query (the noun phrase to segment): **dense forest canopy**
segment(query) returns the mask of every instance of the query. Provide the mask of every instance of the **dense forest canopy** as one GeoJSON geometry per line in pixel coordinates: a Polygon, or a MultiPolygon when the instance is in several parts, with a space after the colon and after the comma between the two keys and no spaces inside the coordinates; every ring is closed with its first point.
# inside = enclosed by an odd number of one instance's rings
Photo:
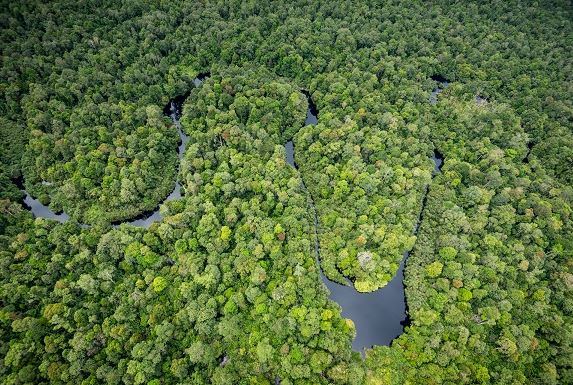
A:
{"type": "Polygon", "coordinates": [[[110,2],[69,0],[12,2],[1,0],[0,171],[0,384],[369,384],[573,384],[573,9],[569,1],[308,1],[214,1],[110,2]],[[408,251],[404,277],[409,319],[403,333],[389,345],[353,352],[350,346],[357,329],[330,297],[319,275],[367,293],[383,288],[394,276],[408,251]],[[185,96],[180,122],[189,142],[178,160],[178,129],[163,111],[170,99],[185,96]],[[63,223],[32,215],[23,204],[24,193],[72,219],[63,223]],[[161,205],[162,219],[145,229],[124,223],[161,205]],[[309,96],[320,113],[317,124],[305,124],[309,96]],[[287,165],[284,143],[293,141],[297,168],[287,165]],[[434,172],[433,153],[445,158],[441,173],[434,172]],[[165,201],[179,180],[182,198],[165,201]],[[315,253],[315,231],[320,245],[319,265],[315,253]],[[201,74],[209,74],[201,84],[193,80],[201,74]]]}

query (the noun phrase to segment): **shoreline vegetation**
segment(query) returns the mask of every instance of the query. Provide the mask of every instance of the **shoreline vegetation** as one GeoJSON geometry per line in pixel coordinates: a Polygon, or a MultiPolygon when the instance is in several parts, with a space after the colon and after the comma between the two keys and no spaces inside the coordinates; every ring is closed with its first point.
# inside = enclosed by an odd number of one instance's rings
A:
{"type": "Polygon", "coordinates": [[[567,1],[417,2],[206,2],[124,3],[59,0],[47,3],[34,0],[2,4],[0,125],[0,384],[51,384],[257,384],[261,385],[346,384],[573,384],[573,126],[573,10],[567,1]],[[36,218],[21,202],[32,203],[36,218]]]}

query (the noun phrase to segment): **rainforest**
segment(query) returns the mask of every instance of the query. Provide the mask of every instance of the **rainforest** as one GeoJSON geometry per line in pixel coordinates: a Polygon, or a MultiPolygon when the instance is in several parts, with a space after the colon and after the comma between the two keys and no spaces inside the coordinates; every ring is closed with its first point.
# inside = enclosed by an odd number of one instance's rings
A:
{"type": "Polygon", "coordinates": [[[0,1],[0,383],[8,385],[203,385],[304,385],[573,384],[573,5],[569,0],[407,1],[114,0],[0,1]]]}

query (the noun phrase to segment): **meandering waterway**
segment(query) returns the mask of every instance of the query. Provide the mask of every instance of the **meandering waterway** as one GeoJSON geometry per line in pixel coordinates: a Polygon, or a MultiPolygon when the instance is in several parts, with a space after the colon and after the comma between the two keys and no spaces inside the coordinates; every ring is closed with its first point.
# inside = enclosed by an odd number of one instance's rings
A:
{"type": "MultiPolygon", "coordinates": [[[[183,103],[190,93],[189,92],[183,95],[180,95],[170,100],[164,108],[163,112],[170,117],[177,130],[180,139],[177,151],[179,161],[179,165],[185,151],[189,138],[182,130],[180,120],[183,103]]],[[[165,202],[181,198],[181,185],[179,179],[177,178],[174,189],[154,210],[143,213],[131,220],[114,222],[113,225],[118,226],[123,223],[138,227],[148,228],[153,223],[159,221],[163,218],[160,212],[160,206],[165,202]]],[[[37,199],[33,198],[24,188],[22,183],[20,183],[21,190],[25,195],[24,204],[35,217],[39,217],[51,219],[63,223],[69,220],[70,216],[64,212],[60,213],[55,212],[47,206],[43,204],[37,199]]],[[[193,81],[194,87],[199,87],[204,80],[211,75],[208,73],[200,73],[193,81]]],[[[88,225],[82,224],[81,227],[89,227],[88,225]]],[[[179,166],[176,175],[179,175],[179,166]]]]}
{"type": "MultiPolygon", "coordinates": [[[[305,184],[303,176],[301,182],[309,197],[309,206],[314,222],[314,239],[315,257],[319,268],[320,278],[330,293],[329,297],[341,306],[343,317],[352,319],[356,328],[356,337],[353,342],[352,346],[355,351],[363,352],[365,348],[369,348],[375,345],[388,345],[403,332],[405,326],[408,322],[407,307],[404,288],[404,268],[410,252],[406,252],[403,257],[398,270],[390,282],[381,289],[368,293],[361,293],[356,291],[353,286],[347,286],[331,281],[325,276],[320,267],[320,222],[313,199],[305,184]]],[[[305,124],[316,124],[318,120],[318,113],[316,106],[308,92],[303,91],[307,97],[309,104],[305,124]]],[[[298,169],[295,159],[295,149],[292,139],[285,144],[286,160],[293,168],[298,169]]],[[[432,157],[434,164],[434,175],[440,172],[443,161],[443,157],[437,150],[432,157]]],[[[422,202],[422,207],[413,231],[415,235],[418,230],[429,187],[427,185],[422,202]]]]}
{"type": "MultiPolygon", "coordinates": [[[[314,240],[315,256],[319,269],[320,278],[329,291],[330,298],[341,306],[343,316],[352,319],[355,325],[357,334],[352,346],[355,351],[363,352],[367,348],[377,345],[388,345],[403,332],[404,327],[408,322],[407,307],[404,289],[404,268],[410,252],[405,252],[397,272],[389,283],[382,288],[370,293],[358,293],[352,285],[347,286],[331,281],[325,276],[320,267],[320,222],[313,199],[306,186],[301,175],[301,182],[308,195],[309,205],[314,222],[314,240]]],[[[189,93],[172,98],[164,109],[164,113],[170,116],[178,132],[180,139],[179,145],[177,150],[179,159],[183,157],[189,138],[182,130],[180,122],[182,105],[189,93]]],[[[35,217],[42,217],[52,219],[62,223],[70,219],[66,213],[56,213],[51,209],[29,195],[22,187],[25,196],[24,203],[35,217]]],[[[143,214],[132,220],[120,222],[147,228],[153,223],[162,219],[159,209],[160,203],[157,208],[151,212],[143,214]]],[[[302,90],[308,100],[309,105],[305,125],[318,124],[318,111],[309,91],[302,90]]],[[[437,95],[450,84],[447,80],[436,75],[432,79],[441,84],[431,92],[430,101],[434,105],[437,101],[437,95]]],[[[295,159],[295,149],[292,140],[285,144],[287,162],[294,168],[298,169],[295,159]]],[[[177,179],[173,190],[162,203],[172,200],[181,198],[181,184],[177,179]]],[[[444,157],[436,151],[432,158],[434,162],[434,175],[440,172],[444,157]]],[[[415,235],[418,230],[430,186],[427,185],[422,202],[422,207],[413,231],[415,235]]],[[[210,74],[206,73],[198,76],[194,81],[195,86],[199,86],[210,74]]]]}

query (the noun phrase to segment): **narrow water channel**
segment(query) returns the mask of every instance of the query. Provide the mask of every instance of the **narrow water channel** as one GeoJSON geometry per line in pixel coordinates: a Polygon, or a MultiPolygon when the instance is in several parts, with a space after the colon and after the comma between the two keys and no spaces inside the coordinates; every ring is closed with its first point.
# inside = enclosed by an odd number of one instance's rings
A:
{"type": "MultiPolygon", "coordinates": [[[[179,175],[181,160],[184,155],[189,138],[182,130],[180,120],[182,112],[182,108],[185,101],[190,94],[189,91],[170,100],[163,110],[164,114],[170,117],[174,125],[177,129],[180,140],[177,152],[179,161],[176,173],[177,177],[174,189],[166,198],[164,201],[159,204],[155,210],[149,213],[145,213],[128,222],[121,222],[134,226],[148,228],[152,223],[160,221],[163,217],[160,213],[160,207],[162,203],[181,198],[181,185],[179,179],[179,175]]],[[[199,87],[205,79],[209,77],[211,73],[200,73],[193,81],[194,87],[199,87]]],[[[121,223],[115,223],[116,226],[121,223]]]]}
{"type": "MultiPolygon", "coordinates": [[[[320,225],[314,201],[301,176],[301,182],[309,198],[309,206],[314,220],[315,256],[319,269],[320,278],[330,293],[329,298],[341,305],[343,317],[352,319],[356,328],[356,336],[352,345],[353,350],[363,353],[365,348],[369,348],[375,345],[388,345],[403,332],[404,328],[408,323],[407,310],[404,287],[404,267],[410,252],[405,252],[397,272],[389,283],[379,290],[369,293],[358,293],[353,286],[347,286],[331,281],[325,276],[320,267],[320,243],[319,239],[320,225]]],[[[309,94],[305,92],[309,102],[309,107],[305,124],[316,124],[318,114],[316,107],[309,94]]],[[[294,145],[291,139],[285,144],[286,160],[293,168],[298,169],[294,156],[294,145]]],[[[436,151],[431,159],[435,162],[433,176],[440,172],[443,161],[443,155],[436,151]]],[[[417,222],[413,231],[417,233],[429,188],[429,184],[426,188],[417,222]]]]}
{"type": "MultiPolygon", "coordinates": [[[[170,100],[163,110],[164,114],[169,116],[177,130],[180,139],[177,151],[179,161],[175,186],[171,193],[152,211],[143,213],[129,221],[121,221],[112,223],[113,226],[118,226],[123,223],[138,227],[148,228],[153,223],[162,219],[159,208],[165,202],[181,198],[181,185],[178,178],[180,165],[180,162],[185,152],[186,147],[189,140],[188,136],[183,133],[180,122],[183,103],[190,93],[188,92],[170,100]]],[[[60,213],[56,213],[47,206],[42,204],[39,200],[33,198],[23,187],[23,181],[19,181],[18,186],[25,195],[24,202],[25,207],[36,217],[41,217],[51,219],[63,223],[70,219],[69,215],[64,212],[60,213]]],[[[204,80],[210,76],[210,73],[200,73],[193,81],[194,87],[199,87],[204,80]]],[[[82,223],[81,227],[88,227],[90,226],[82,223]]]]}
{"type": "MultiPolygon", "coordinates": [[[[355,351],[363,352],[374,345],[387,345],[403,332],[404,326],[408,324],[407,313],[407,307],[404,290],[404,267],[410,252],[406,252],[394,277],[386,286],[374,292],[368,293],[359,293],[351,286],[346,286],[331,281],[325,276],[320,267],[320,244],[319,239],[320,225],[314,202],[301,175],[301,182],[307,193],[311,214],[314,219],[315,256],[321,279],[330,292],[329,297],[341,306],[343,316],[352,319],[356,327],[357,334],[352,346],[355,351]]],[[[181,109],[183,104],[189,93],[172,98],[164,109],[164,113],[170,116],[181,140],[177,151],[180,161],[184,153],[189,139],[183,132],[180,125],[181,109]]],[[[19,186],[25,195],[24,203],[35,217],[42,217],[55,220],[62,223],[70,219],[66,213],[56,213],[29,195],[20,182],[19,186]]],[[[158,206],[152,213],[142,215],[130,221],[124,222],[133,226],[148,227],[153,223],[162,219],[158,206]]],[[[309,105],[305,125],[318,124],[318,111],[308,91],[302,90],[308,100],[309,105]]],[[[430,98],[432,104],[437,103],[437,95],[450,84],[446,79],[438,76],[432,79],[441,84],[432,91],[430,98]]],[[[287,162],[294,168],[298,169],[294,156],[294,145],[291,139],[285,145],[287,162]]],[[[167,197],[163,202],[181,198],[181,185],[177,178],[173,191],[167,197]]],[[[434,162],[434,176],[440,172],[444,157],[436,151],[432,158],[434,162]]],[[[417,233],[429,188],[428,184],[422,202],[422,206],[413,234],[417,233]]],[[[197,88],[210,74],[205,73],[199,75],[193,82],[197,88]]]]}
{"type": "Polygon", "coordinates": [[[24,202],[24,206],[36,217],[41,217],[51,219],[63,223],[69,220],[71,218],[65,212],[59,213],[55,212],[47,206],[42,204],[38,199],[34,199],[27,191],[22,189],[21,191],[25,194],[24,202]]]}

